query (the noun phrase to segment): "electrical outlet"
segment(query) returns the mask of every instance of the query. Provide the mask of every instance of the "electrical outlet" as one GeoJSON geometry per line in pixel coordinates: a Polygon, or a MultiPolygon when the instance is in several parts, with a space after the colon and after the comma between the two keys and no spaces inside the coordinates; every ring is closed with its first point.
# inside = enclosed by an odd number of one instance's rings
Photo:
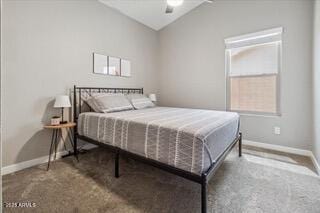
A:
{"type": "Polygon", "coordinates": [[[281,134],[281,131],[280,127],[274,127],[274,134],[279,135],[281,134]]]}

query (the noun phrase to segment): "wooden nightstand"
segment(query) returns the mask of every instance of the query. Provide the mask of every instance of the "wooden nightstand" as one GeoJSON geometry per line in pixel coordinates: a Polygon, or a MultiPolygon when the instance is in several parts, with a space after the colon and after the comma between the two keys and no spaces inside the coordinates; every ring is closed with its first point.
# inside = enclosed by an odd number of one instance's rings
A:
{"type": "MultiPolygon", "coordinates": [[[[69,122],[65,124],[53,125],[45,125],[44,128],[47,129],[51,129],[53,130],[52,135],[50,148],[49,153],[49,157],[47,169],[48,171],[50,166],[51,156],[54,149],[54,159],[56,159],[57,149],[57,148],[61,138],[62,139],[64,146],[64,147],[67,152],[66,143],[66,142],[62,135],[62,129],[66,129],[67,134],[67,138],[68,138],[72,147],[75,145],[73,145],[72,130],[76,127],[76,123],[69,122]]],[[[75,156],[77,160],[79,159],[75,156]]]]}

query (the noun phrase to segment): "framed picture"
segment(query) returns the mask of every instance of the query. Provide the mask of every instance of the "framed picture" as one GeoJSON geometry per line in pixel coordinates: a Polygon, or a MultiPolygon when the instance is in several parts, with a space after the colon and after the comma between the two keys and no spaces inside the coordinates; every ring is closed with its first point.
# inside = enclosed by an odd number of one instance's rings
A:
{"type": "Polygon", "coordinates": [[[128,77],[132,76],[131,75],[131,62],[129,60],[121,59],[121,76],[128,77]]]}
{"type": "Polygon", "coordinates": [[[131,63],[130,61],[125,59],[121,59],[117,57],[111,56],[106,56],[101,54],[95,53],[93,53],[93,73],[98,74],[117,76],[130,77],[131,75],[131,63]]]}
{"type": "Polygon", "coordinates": [[[109,56],[108,59],[108,73],[109,75],[120,76],[120,58],[109,56]]]}
{"type": "Polygon", "coordinates": [[[108,73],[108,56],[103,55],[95,53],[93,53],[94,64],[94,68],[93,72],[97,74],[103,74],[107,75],[108,73]]]}

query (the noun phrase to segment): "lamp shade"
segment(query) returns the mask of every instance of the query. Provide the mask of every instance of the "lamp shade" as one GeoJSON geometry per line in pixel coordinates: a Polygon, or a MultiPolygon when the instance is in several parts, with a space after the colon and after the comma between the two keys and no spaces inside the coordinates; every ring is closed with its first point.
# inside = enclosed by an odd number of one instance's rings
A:
{"type": "Polygon", "coordinates": [[[67,107],[71,107],[71,105],[70,101],[69,96],[63,95],[59,96],[58,95],[55,99],[54,108],[60,108],[67,107]]]}
{"type": "Polygon", "coordinates": [[[156,102],[157,101],[156,94],[149,94],[149,98],[152,102],[156,102]]]}
{"type": "Polygon", "coordinates": [[[167,4],[170,6],[174,7],[179,6],[183,3],[184,0],[167,0],[167,4]]]}

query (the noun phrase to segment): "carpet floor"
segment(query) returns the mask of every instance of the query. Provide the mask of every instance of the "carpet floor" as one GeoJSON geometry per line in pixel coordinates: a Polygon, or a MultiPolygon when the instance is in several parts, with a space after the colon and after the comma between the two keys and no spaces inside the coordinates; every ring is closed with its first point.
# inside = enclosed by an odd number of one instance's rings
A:
{"type": "MultiPolygon", "coordinates": [[[[50,170],[46,172],[46,164],[41,165],[3,176],[3,202],[34,202],[37,206],[33,208],[4,208],[4,212],[39,212],[43,213],[50,212],[79,212],[83,213],[98,212],[140,212],[153,213],[170,212],[193,213],[200,212],[200,185],[144,164],[131,160],[120,158],[120,178],[116,179],[113,175],[113,154],[105,150],[97,148],[80,155],[80,164],[71,157],[58,160],[51,164],[50,170]]],[[[232,213],[247,212],[286,213],[301,212],[320,213],[320,179],[315,172],[310,159],[300,156],[271,151],[250,147],[245,147],[243,157],[239,158],[235,148],[229,155],[216,174],[209,183],[208,196],[208,212],[221,212],[232,213]]]]}

